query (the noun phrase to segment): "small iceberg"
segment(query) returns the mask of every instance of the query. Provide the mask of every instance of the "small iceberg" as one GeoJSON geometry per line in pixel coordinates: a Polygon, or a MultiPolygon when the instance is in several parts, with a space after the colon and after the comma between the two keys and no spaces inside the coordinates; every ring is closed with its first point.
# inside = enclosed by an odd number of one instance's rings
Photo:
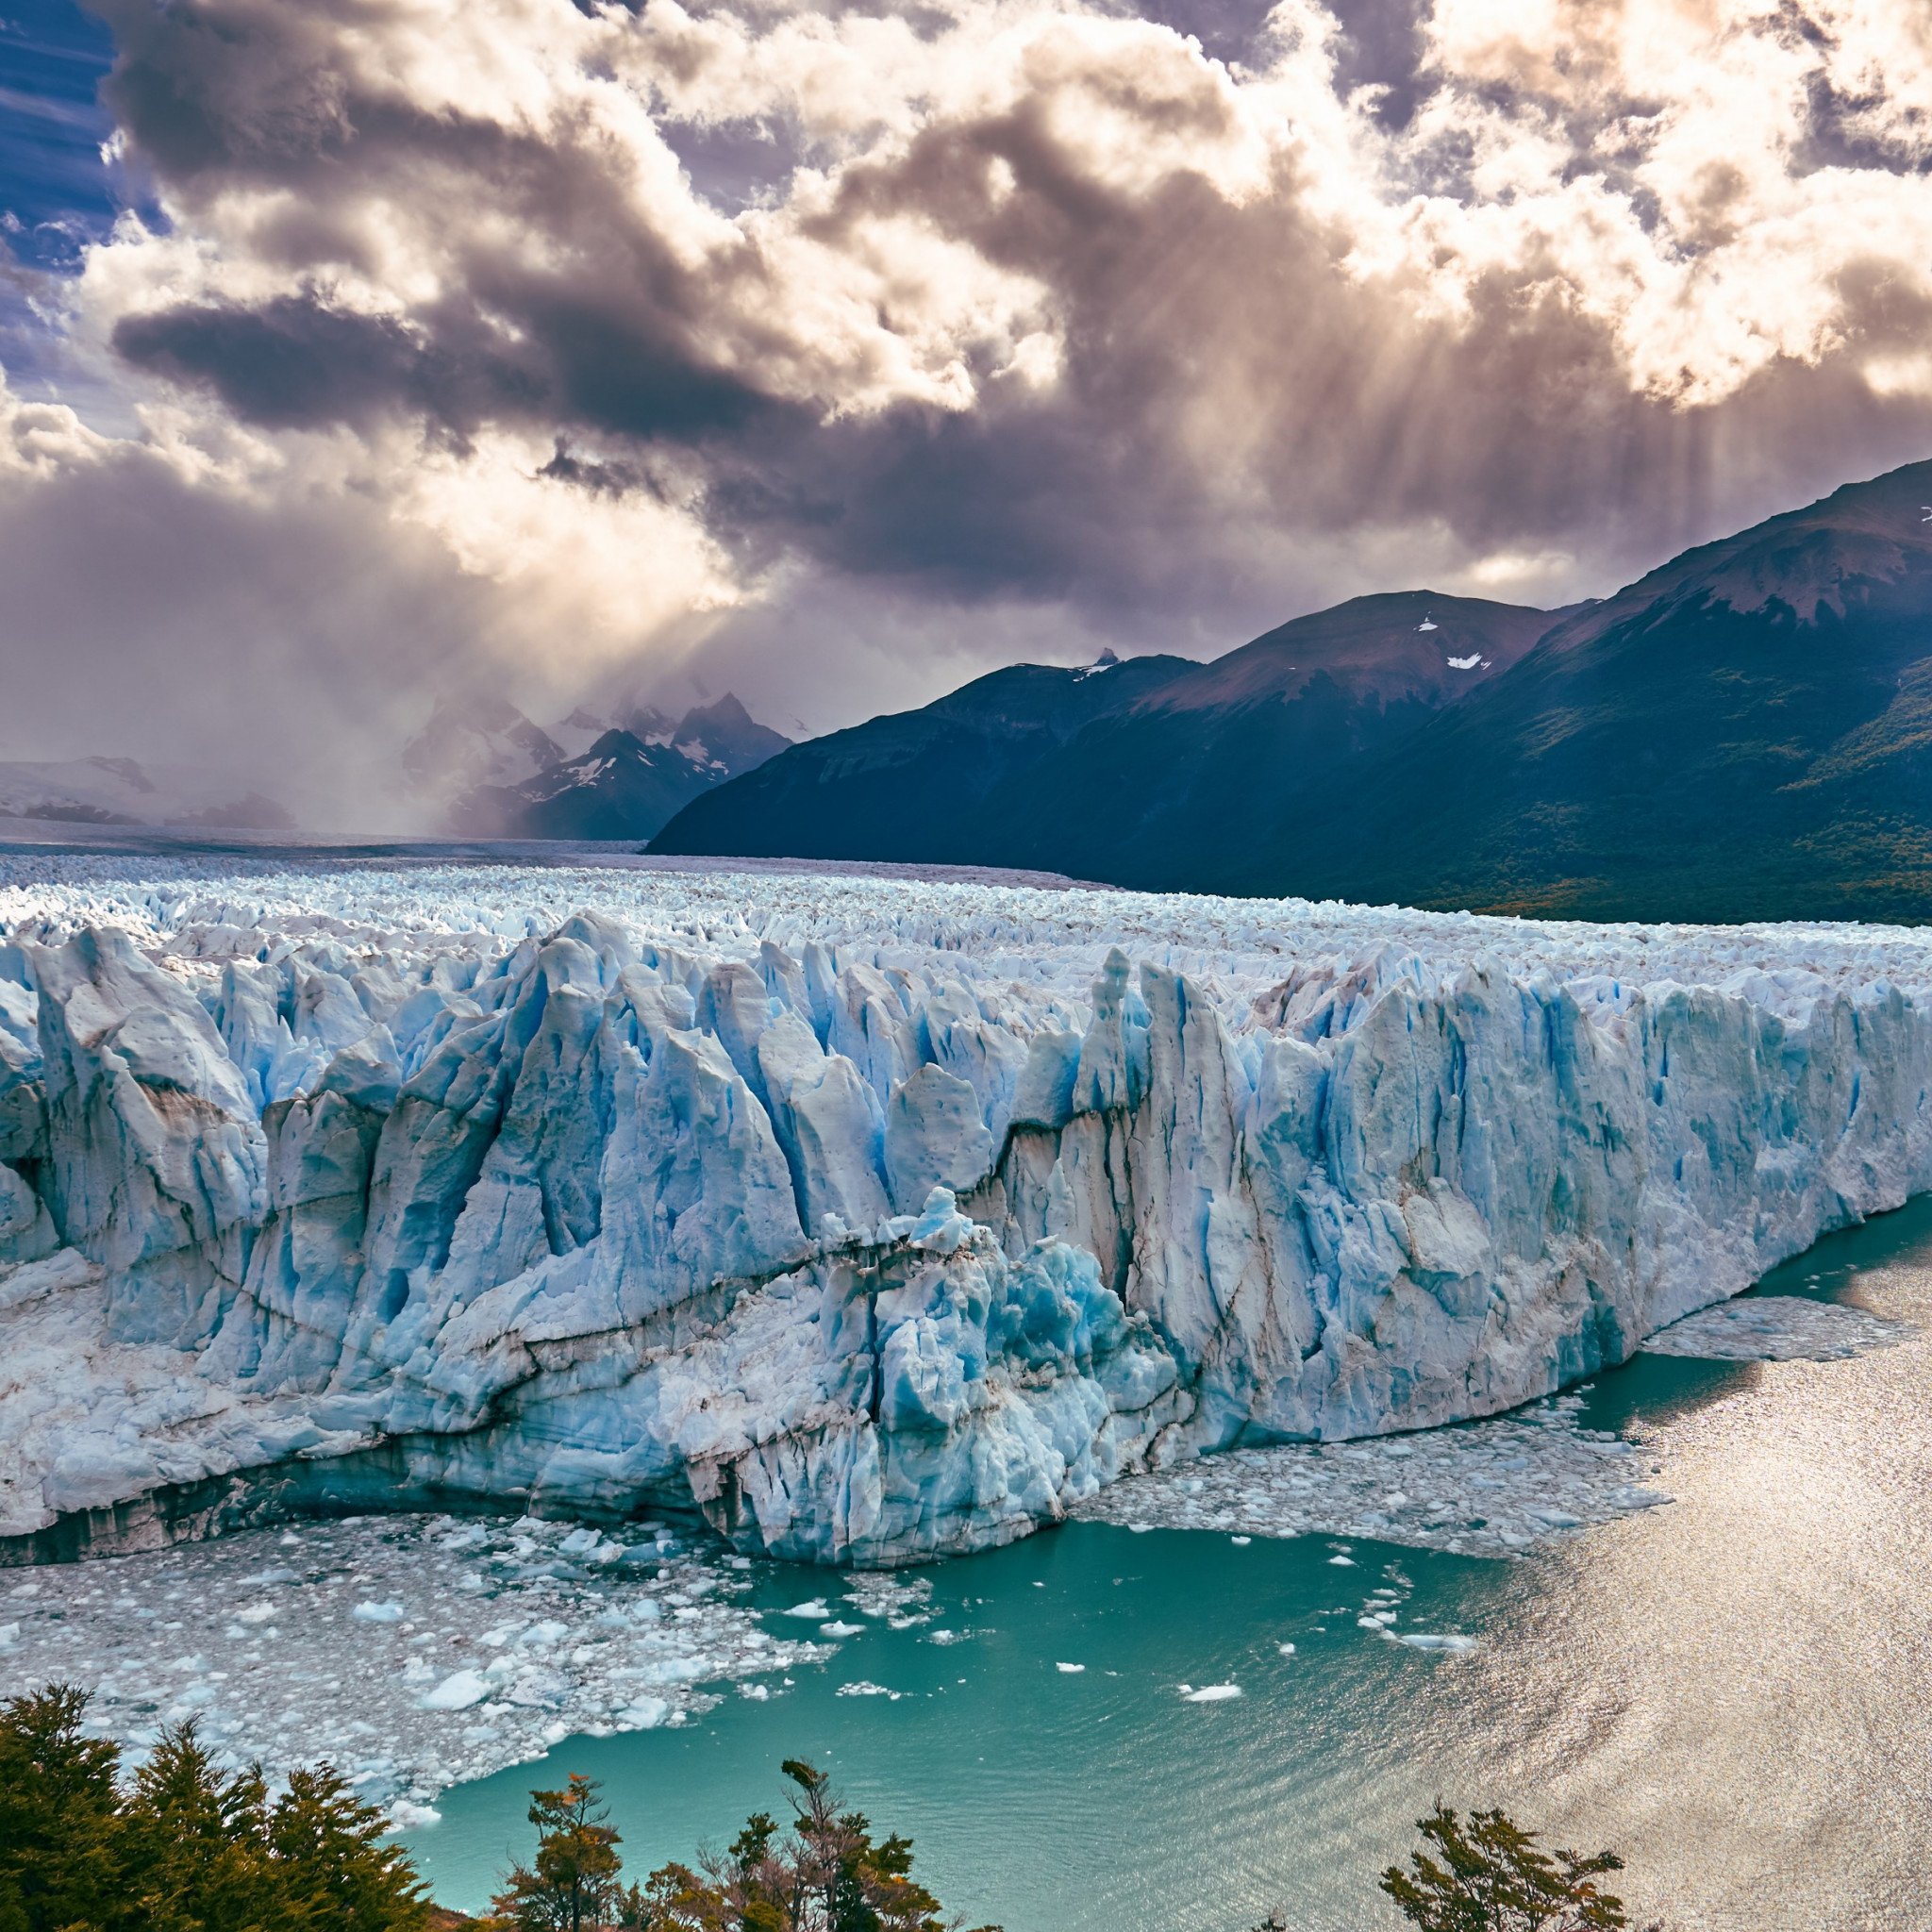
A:
{"type": "Polygon", "coordinates": [[[451,1674],[424,1695],[420,1702],[424,1709],[451,1711],[464,1709],[480,1702],[490,1694],[491,1687],[488,1679],[477,1671],[466,1669],[451,1674]]]}

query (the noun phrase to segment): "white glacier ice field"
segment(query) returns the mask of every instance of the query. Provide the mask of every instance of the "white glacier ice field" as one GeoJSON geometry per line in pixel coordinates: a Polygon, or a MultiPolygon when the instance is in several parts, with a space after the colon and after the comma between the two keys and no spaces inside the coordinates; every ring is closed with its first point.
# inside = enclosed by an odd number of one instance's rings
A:
{"type": "MultiPolygon", "coordinates": [[[[604,1524],[694,1513],[742,1553],[874,1567],[1000,1543],[1092,1503],[1125,1474],[1224,1487],[1231,1474],[1171,1474],[1207,1452],[1380,1437],[1510,1410],[1625,1358],[1656,1331],[1739,1291],[1818,1236],[1932,1185],[1932,933],[1896,928],[1582,926],[1289,902],[1233,901],[813,870],[403,864],[89,856],[0,858],[0,1541],[12,1561],[128,1548],[324,1509],[508,1509],[604,1524]]],[[[1453,1481],[1421,1500],[1343,1512],[1449,1519],[1468,1501],[1453,1481]]]]}

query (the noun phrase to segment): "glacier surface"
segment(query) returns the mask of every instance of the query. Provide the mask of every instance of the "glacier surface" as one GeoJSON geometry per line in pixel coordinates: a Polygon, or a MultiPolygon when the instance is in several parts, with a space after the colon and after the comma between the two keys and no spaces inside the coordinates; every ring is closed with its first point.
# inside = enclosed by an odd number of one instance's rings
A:
{"type": "Polygon", "coordinates": [[[0,1541],[11,1561],[142,1546],[305,1509],[503,1507],[611,1521],[692,1508],[742,1551],[877,1567],[1006,1541],[1095,1497],[1122,1475],[1234,1447],[1372,1437],[1507,1410],[1626,1357],[1654,1331],[1734,1294],[1822,1233],[1932,1186],[1932,933],[1896,928],[1590,926],[1282,903],[783,871],[90,858],[0,858],[0,1541]]]}

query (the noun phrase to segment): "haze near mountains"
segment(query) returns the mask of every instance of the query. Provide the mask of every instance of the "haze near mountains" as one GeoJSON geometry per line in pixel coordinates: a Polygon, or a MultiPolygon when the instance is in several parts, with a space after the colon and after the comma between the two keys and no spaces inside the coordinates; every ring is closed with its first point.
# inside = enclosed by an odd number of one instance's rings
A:
{"type": "Polygon", "coordinates": [[[978,680],[932,706],[802,745],[686,808],[653,843],[656,851],[1020,864],[1131,886],[1330,897],[1597,918],[1932,918],[1932,464],[1915,464],[1682,555],[1604,602],[1553,612],[1412,592],[1359,599],[1289,625],[1204,667],[1162,658],[1088,675],[1023,666],[978,680]]]}

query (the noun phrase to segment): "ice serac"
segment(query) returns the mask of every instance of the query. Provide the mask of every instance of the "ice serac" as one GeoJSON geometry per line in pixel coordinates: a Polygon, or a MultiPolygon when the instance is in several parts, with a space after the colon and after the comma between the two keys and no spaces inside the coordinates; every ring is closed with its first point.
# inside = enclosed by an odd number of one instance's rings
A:
{"type": "Polygon", "coordinates": [[[1882,954],[1812,928],[1728,942],[1607,929],[1595,972],[1583,930],[1420,920],[1394,935],[1278,906],[1265,941],[1185,953],[1155,928],[1194,903],[1124,899],[1074,941],[1028,931],[1011,898],[945,902],[925,924],[861,943],[830,909],[876,886],[851,880],[755,922],[583,912],[506,938],[479,913],[399,931],[367,918],[298,918],[249,903],[21,922],[0,958],[0,1536],[15,1559],[183,1534],[287,1507],[493,1502],[592,1517],[693,1508],[745,1550],[878,1566],[1001,1542],[1058,1517],[1125,1471],[1245,1442],[1365,1436],[1500,1411],[1626,1357],[1651,1331],[1740,1290],[1824,1231],[1932,1186],[1932,951],[1905,937],[1882,954]]]}

